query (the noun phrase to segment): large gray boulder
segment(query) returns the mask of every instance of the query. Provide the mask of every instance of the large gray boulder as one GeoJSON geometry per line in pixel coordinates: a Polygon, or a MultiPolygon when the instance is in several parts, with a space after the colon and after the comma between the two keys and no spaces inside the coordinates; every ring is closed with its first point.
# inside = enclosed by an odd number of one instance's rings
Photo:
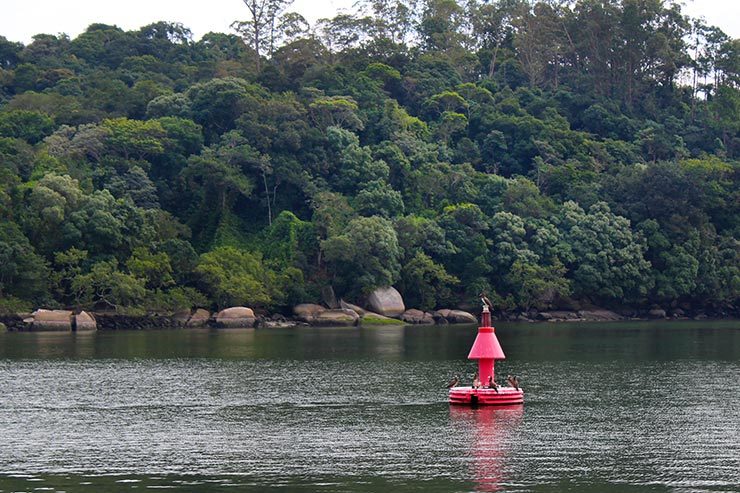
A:
{"type": "Polygon", "coordinates": [[[378,288],[372,292],[368,298],[368,306],[372,311],[384,316],[396,318],[403,314],[405,310],[404,303],[401,294],[394,288],[389,286],[387,287],[378,288]]]}
{"type": "Polygon", "coordinates": [[[68,310],[53,310],[39,309],[33,312],[33,316],[32,329],[42,331],[72,331],[72,326],[73,312],[68,310]]]}
{"type": "Polygon", "coordinates": [[[426,324],[433,325],[435,322],[432,314],[428,312],[424,312],[420,310],[416,309],[409,309],[402,314],[400,318],[405,322],[409,324],[426,324]]]}
{"type": "Polygon", "coordinates": [[[187,309],[182,310],[178,310],[173,314],[172,319],[175,325],[180,327],[186,325],[191,316],[191,310],[187,309]]]}
{"type": "Polygon", "coordinates": [[[477,317],[472,314],[468,312],[460,310],[450,310],[445,318],[451,323],[478,323],[477,317]]]}
{"type": "Polygon", "coordinates": [[[295,318],[301,321],[311,324],[316,318],[320,314],[327,310],[325,308],[316,304],[307,303],[304,303],[294,306],[293,311],[295,318]]]}
{"type": "Polygon", "coordinates": [[[356,305],[347,302],[343,300],[340,300],[340,308],[347,309],[349,309],[355,311],[358,315],[363,316],[366,312],[364,309],[356,305]]]}
{"type": "Polygon", "coordinates": [[[82,310],[80,313],[74,316],[75,324],[75,330],[79,332],[84,331],[92,331],[97,330],[97,322],[93,315],[82,310]]]}
{"type": "Polygon", "coordinates": [[[337,299],[333,289],[331,286],[324,286],[321,290],[322,301],[331,309],[336,309],[341,307],[337,299]]]}
{"type": "Polygon", "coordinates": [[[196,309],[188,319],[185,325],[192,328],[197,327],[203,327],[207,324],[211,317],[211,313],[204,309],[196,309]]]}
{"type": "Polygon", "coordinates": [[[318,314],[316,316],[311,323],[311,325],[318,326],[352,326],[357,325],[359,318],[360,318],[358,314],[352,310],[344,309],[336,309],[332,310],[325,310],[318,314]]]}
{"type": "Polygon", "coordinates": [[[652,319],[662,319],[666,318],[666,311],[659,307],[658,307],[651,309],[648,313],[648,317],[652,319]]]}
{"type": "Polygon", "coordinates": [[[251,308],[243,307],[231,307],[218,312],[216,319],[217,326],[224,328],[250,328],[254,326],[255,320],[254,312],[251,308]]]}

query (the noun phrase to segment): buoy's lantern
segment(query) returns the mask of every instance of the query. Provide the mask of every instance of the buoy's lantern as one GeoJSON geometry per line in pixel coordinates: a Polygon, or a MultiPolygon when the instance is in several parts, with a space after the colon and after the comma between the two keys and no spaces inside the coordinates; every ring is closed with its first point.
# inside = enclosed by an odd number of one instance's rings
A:
{"type": "Polygon", "coordinates": [[[479,387],[452,387],[449,391],[449,400],[450,404],[475,405],[510,405],[523,403],[523,391],[519,388],[499,386],[495,385],[495,360],[506,359],[495,333],[495,328],[491,326],[491,318],[488,306],[484,306],[477,336],[469,353],[468,359],[478,359],[478,378],[481,384],[479,387]],[[494,384],[489,386],[489,381],[494,384]]]}

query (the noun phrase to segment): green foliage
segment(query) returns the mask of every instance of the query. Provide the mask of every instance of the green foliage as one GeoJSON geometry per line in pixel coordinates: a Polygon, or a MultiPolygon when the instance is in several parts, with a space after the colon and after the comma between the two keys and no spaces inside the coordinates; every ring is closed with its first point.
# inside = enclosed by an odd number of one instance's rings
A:
{"type": "Polygon", "coordinates": [[[270,304],[272,300],[266,284],[269,279],[260,255],[230,247],[220,247],[212,251],[201,255],[199,263],[194,272],[199,275],[205,291],[216,303],[218,307],[239,306],[265,306],[270,304]]]}
{"type": "Polygon", "coordinates": [[[187,167],[183,170],[182,175],[193,189],[199,191],[201,198],[201,207],[210,209],[215,205],[218,211],[222,213],[227,212],[238,196],[250,196],[254,187],[253,182],[241,172],[237,166],[227,161],[222,160],[215,152],[209,150],[198,156],[191,156],[188,160],[187,167]]]}
{"type": "Polygon", "coordinates": [[[23,234],[18,226],[12,223],[2,222],[0,226],[0,297],[11,296],[30,301],[38,299],[46,293],[48,278],[48,272],[46,263],[43,258],[36,254],[28,239],[23,234]]]}
{"type": "Polygon", "coordinates": [[[573,202],[566,202],[563,207],[559,225],[566,241],[571,245],[574,260],[570,267],[573,278],[573,290],[576,295],[603,300],[642,300],[651,288],[649,274],[651,265],[645,258],[646,245],[644,239],[631,231],[629,221],[622,217],[614,215],[605,203],[596,203],[586,212],[573,202]]]}
{"type": "Polygon", "coordinates": [[[192,118],[193,114],[190,101],[184,94],[163,94],[152,99],[147,103],[146,110],[146,116],[150,118],[172,117],[185,118],[192,118]]]}
{"type": "Polygon", "coordinates": [[[160,289],[174,284],[169,256],[164,252],[151,253],[146,247],[136,247],[132,253],[132,255],[126,262],[126,266],[131,275],[144,280],[148,288],[153,289],[160,289]]]}
{"type": "Polygon", "coordinates": [[[145,281],[134,276],[120,271],[115,260],[95,262],[88,273],[75,276],[71,284],[72,289],[82,306],[93,308],[114,309],[118,311],[124,310],[128,307],[138,307],[144,302],[148,295],[145,285],[145,281]]]}
{"type": "Polygon", "coordinates": [[[400,275],[400,260],[402,254],[395,231],[391,223],[385,218],[375,216],[352,219],[342,233],[331,237],[321,242],[321,248],[339,293],[350,295],[367,294],[378,287],[393,285],[400,275]]]}
{"type": "Polygon", "coordinates": [[[165,130],[158,121],[144,121],[130,120],[126,118],[103,120],[102,126],[110,131],[107,143],[111,150],[127,159],[131,156],[141,159],[158,155],[164,152],[163,140],[166,134],[165,130]]]}
{"type": "Polygon", "coordinates": [[[445,207],[439,222],[445,233],[445,237],[456,247],[442,258],[447,269],[451,274],[457,277],[469,295],[477,295],[472,292],[479,288],[481,281],[493,270],[488,258],[490,243],[485,235],[490,228],[488,218],[476,205],[468,203],[445,207]]]}
{"type": "Polygon", "coordinates": [[[8,137],[21,139],[33,144],[38,142],[48,135],[52,133],[54,126],[53,120],[48,116],[37,111],[17,110],[12,111],[0,112],[0,137],[8,137]]]}
{"type": "Polygon", "coordinates": [[[312,204],[313,212],[312,221],[321,237],[325,239],[331,236],[338,235],[348,222],[353,218],[355,214],[346,197],[340,194],[332,192],[319,192],[314,197],[312,204]]]}
{"type": "Polygon", "coordinates": [[[358,137],[347,130],[337,127],[328,127],[327,132],[327,140],[332,149],[336,151],[338,162],[335,176],[333,182],[337,191],[344,193],[355,193],[373,182],[389,180],[389,167],[385,162],[373,160],[370,149],[360,146],[358,137]]]}
{"type": "Polygon", "coordinates": [[[158,289],[148,293],[147,297],[142,306],[149,312],[155,312],[173,314],[179,311],[188,310],[200,307],[208,307],[210,304],[207,297],[196,289],[191,287],[176,287],[166,290],[158,289]]]}
{"type": "MultiPolygon", "coordinates": [[[[255,95],[259,92],[256,87],[241,79],[228,77],[195,84],[188,89],[187,94],[194,121],[203,126],[208,140],[214,140],[216,136],[232,129],[237,118],[252,107],[255,95]]],[[[166,116],[179,116],[170,113],[166,116]]]]}
{"type": "Polygon", "coordinates": [[[447,273],[443,266],[436,263],[428,256],[421,252],[417,252],[415,256],[403,264],[399,288],[404,297],[405,303],[409,306],[417,307],[422,310],[432,310],[449,302],[453,299],[452,294],[452,288],[460,282],[457,278],[447,273]]]}
{"type": "Polygon", "coordinates": [[[22,300],[11,296],[5,296],[0,299],[0,315],[13,315],[21,313],[28,313],[33,312],[34,306],[31,302],[22,300]]]}
{"type": "Polygon", "coordinates": [[[457,253],[457,249],[451,242],[446,239],[445,232],[435,220],[415,215],[410,215],[396,219],[394,224],[397,234],[399,244],[409,258],[417,251],[421,251],[436,257],[440,255],[457,253]]]}
{"type": "Polygon", "coordinates": [[[355,208],[361,215],[370,216],[376,215],[386,217],[394,217],[400,215],[404,209],[403,201],[400,192],[394,190],[386,183],[380,180],[376,180],[369,183],[361,190],[357,194],[355,200],[355,208]]]}
{"type": "Polygon", "coordinates": [[[270,15],[234,24],[237,34],[209,33],[196,43],[186,26],[160,21],[130,32],[112,25],[94,24],[76,38],[39,34],[27,45],[0,40],[0,297],[8,307],[26,303],[107,308],[136,313],[239,304],[283,310],[292,303],[318,300],[321,289],[330,283],[339,295],[359,296],[381,285],[397,284],[409,306],[428,308],[472,302],[482,290],[503,310],[552,307],[564,295],[596,303],[675,304],[736,310],[739,296],[740,112],[738,40],[684,16],[675,2],[546,2],[364,1],[362,16],[344,14],[318,23],[313,30],[296,14],[277,15],[288,4],[275,0],[270,15]]]}
{"type": "Polygon", "coordinates": [[[516,287],[512,294],[517,306],[525,310],[531,308],[544,309],[550,306],[553,300],[559,297],[564,297],[570,295],[570,282],[565,278],[566,268],[557,261],[554,265],[545,266],[529,263],[523,260],[517,260],[511,265],[511,270],[507,274],[509,284],[516,287]]]}
{"type": "Polygon", "coordinates": [[[71,304],[77,301],[75,292],[73,291],[72,284],[75,278],[83,272],[83,264],[88,258],[88,252],[73,247],[67,250],[54,253],[54,264],[55,268],[51,275],[51,280],[55,290],[56,297],[67,304],[71,304]]]}
{"type": "Polygon", "coordinates": [[[345,96],[334,96],[330,97],[321,97],[310,103],[309,106],[310,114],[319,127],[323,128],[332,127],[345,128],[349,130],[362,130],[364,126],[357,114],[358,106],[352,97],[345,96]]]}
{"type": "Polygon", "coordinates": [[[267,232],[263,247],[265,258],[280,267],[294,266],[304,268],[308,266],[309,258],[316,255],[318,247],[315,236],[315,229],[313,224],[301,220],[289,211],[283,211],[275,219],[267,232]]]}

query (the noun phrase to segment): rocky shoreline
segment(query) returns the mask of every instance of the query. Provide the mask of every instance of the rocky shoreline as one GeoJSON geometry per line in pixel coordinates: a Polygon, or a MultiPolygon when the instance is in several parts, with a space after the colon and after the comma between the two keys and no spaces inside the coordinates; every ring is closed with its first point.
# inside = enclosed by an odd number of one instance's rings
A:
{"type": "MultiPolygon", "coordinates": [[[[0,316],[0,331],[55,331],[138,330],[157,328],[185,329],[190,328],[254,328],[261,329],[309,326],[327,327],[340,326],[406,325],[410,324],[427,325],[474,324],[479,321],[473,313],[459,309],[442,309],[431,311],[405,308],[401,294],[392,287],[378,289],[371,294],[363,307],[327,296],[323,305],[306,303],[294,306],[292,315],[257,313],[249,307],[232,307],[213,313],[201,308],[167,315],[151,314],[140,316],[123,315],[118,313],[39,309],[34,312],[0,316]]],[[[498,321],[541,322],[605,322],[629,320],[695,320],[740,318],[739,310],[690,309],[653,307],[649,309],[625,308],[613,310],[592,306],[587,308],[563,310],[532,310],[525,312],[504,312],[494,313],[492,319],[498,321]]]]}
{"type": "MultiPolygon", "coordinates": [[[[280,314],[260,314],[251,319],[226,321],[218,316],[200,309],[190,314],[161,315],[155,314],[136,316],[102,312],[83,312],[94,320],[94,325],[83,326],[79,322],[79,314],[69,311],[73,319],[68,323],[45,323],[37,321],[33,313],[0,315],[0,331],[64,331],[123,330],[213,328],[251,328],[260,329],[302,327],[342,327],[384,325],[442,325],[466,323],[471,324],[477,323],[474,314],[460,310],[442,310],[427,312],[412,309],[401,319],[392,319],[374,314],[357,316],[344,309],[324,309],[323,316],[310,319],[295,316],[291,317],[280,314]],[[203,312],[209,313],[207,318],[203,318],[203,312]],[[454,312],[454,316],[449,316],[449,312],[454,312]]],[[[663,316],[659,316],[660,312],[642,311],[624,315],[608,310],[598,310],[528,312],[524,313],[496,313],[491,320],[498,321],[538,323],[579,322],[608,322],[632,320],[715,320],[740,318],[737,314],[700,310],[688,317],[686,313],[669,311],[663,316]]],[[[246,307],[233,307],[241,309],[246,307]]]]}

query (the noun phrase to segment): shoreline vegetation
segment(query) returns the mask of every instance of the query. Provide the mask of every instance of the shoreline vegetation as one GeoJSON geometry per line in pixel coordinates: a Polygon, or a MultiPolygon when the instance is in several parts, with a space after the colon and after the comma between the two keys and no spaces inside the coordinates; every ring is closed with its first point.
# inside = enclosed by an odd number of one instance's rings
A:
{"type": "Polygon", "coordinates": [[[672,1],[575,1],[570,3],[439,0],[359,1],[356,11],[309,25],[282,0],[260,0],[270,18],[245,12],[229,33],[209,33],[196,41],[185,25],[163,21],[127,31],[113,25],[94,23],[78,36],[39,34],[28,45],[0,38],[0,313],[30,313],[38,307],[99,314],[98,319],[145,320],[153,314],[192,314],[196,307],[211,314],[242,307],[263,325],[283,317],[313,323],[395,323],[407,306],[418,310],[410,319],[442,322],[444,309],[478,312],[479,294],[484,292],[503,319],[585,319],[610,309],[619,317],[735,317],[740,309],[740,40],[683,13],[672,1]],[[402,312],[372,309],[374,293],[392,285],[405,304],[402,312]],[[324,306],[308,316],[296,315],[295,306],[324,306]]]}

